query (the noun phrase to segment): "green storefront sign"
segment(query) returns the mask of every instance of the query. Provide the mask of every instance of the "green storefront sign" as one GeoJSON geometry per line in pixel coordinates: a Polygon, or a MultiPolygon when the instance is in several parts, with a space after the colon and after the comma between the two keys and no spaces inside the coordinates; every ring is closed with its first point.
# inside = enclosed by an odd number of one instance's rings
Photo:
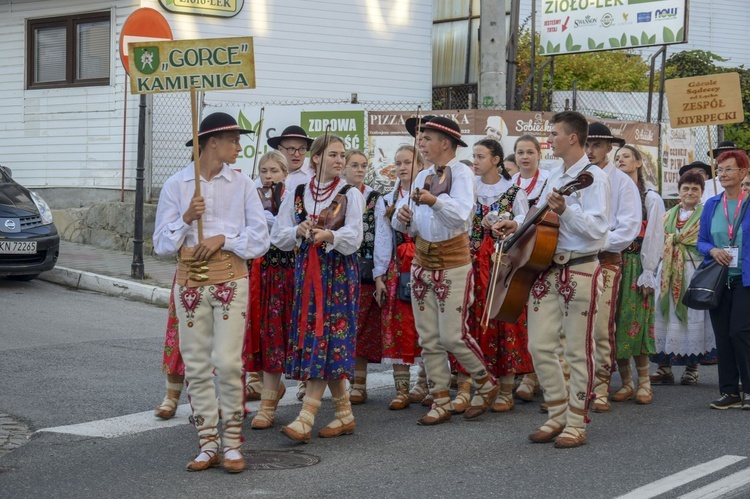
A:
{"type": "Polygon", "coordinates": [[[301,125],[311,137],[317,137],[325,134],[327,126],[330,125],[330,134],[340,136],[344,140],[346,149],[363,149],[365,145],[365,114],[363,110],[356,110],[354,111],[303,111],[301,114],[301,125]]]}
{"type": "Polygon", "coordinates": [[[235,16],[242,10],[244,4],[244,0],[158,0],[163,9],[169,12],[180,14],[196,15],[220,17],[225,17],[227,18],[235,16]]]}

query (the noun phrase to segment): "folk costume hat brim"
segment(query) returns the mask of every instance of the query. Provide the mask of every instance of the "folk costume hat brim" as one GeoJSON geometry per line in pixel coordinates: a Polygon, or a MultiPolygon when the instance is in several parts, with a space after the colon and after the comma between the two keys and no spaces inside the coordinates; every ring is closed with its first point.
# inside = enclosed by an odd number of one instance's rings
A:
{"type": "Polygon", "coordinates": [[[587,140],[606,140],[621,147],[625,145],[626,141],[624,139],[613,136],[610,130],[604,123],[598,122],[589,123],[587,140]]]}
{"type": "Polygon", "coordinates": [[[309,149],[315,139],[310,138],[302,127],[294,125],[286,127],[280,136],[272,137],[267,140],[267,144],[272,148],[277,150],[282,140],[286,139],[301,139],[307,141],[307,148],[309,149]]]}
{"type": "Polygon", "coordinates": [[[415,137],[416,133],[417,122],[424,123],[433,119],[437,117],[434,115],[425,115],[418,119],[415,115],[405,120],[405,127],[408,133],[413,137],[415,137]]]}
{"type": "Polygon", "coordinates": [[[459,146],[468,147],[468,145],[461,139],[460,126],[454,121],[444,117],[436,117],[431,120],[423,123],[420,129],[421,131],[430,130],[434,130],[442,133],[453,139],[459,146]]]}
{"type": "MultiPolygon", "coordinates": [[[[236,120],[229,114],[221,112],[217,112],[209,115],[202,120],[199,128],[198,137],[207,136],[229,131],[237,131],[241,134],[249,134],[255,132],[252,130],[244,129],[239,127],[236,120]]],[[[192,138],[184,144],[188,147],[193,147],[193,140],[192,138]]]]}
{"type": "MultiPolygon", "coordinates": [[[[713,151],[713,157],[715,161],[721,153],[729,151],[734,150],[742,151],[750,155],[750,151],[737,147],[736,143],[730,140],[726,140],[719,143],[717,147],[713,151]]],[[[711,157],[711,151],[707,151],[707,156],[711,157]]]]}
{"type": "Polygon", "coordinates": [[[695,168],[700,168],[705,171],[709,179],[712,178],[712,174],[710,165],[700,161],[695,161],[680,168],[679,173],[680,177],[687,172],[695,168]]]}

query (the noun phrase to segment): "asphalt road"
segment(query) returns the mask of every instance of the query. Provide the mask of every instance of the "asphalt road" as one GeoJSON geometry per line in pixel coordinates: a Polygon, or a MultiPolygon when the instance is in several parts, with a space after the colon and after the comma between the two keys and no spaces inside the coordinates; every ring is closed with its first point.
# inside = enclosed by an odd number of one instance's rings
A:
{"type": "MultiPolygon", "coordinates": [[[[251,461],[269,456],[259,451],[275,452],[267,468],[230,476],[217,469],[192,474],[183,470],[197,450],[196,432],[185,419],[161,424],[148,414],[163,395],[164,379],[159,370],[166,309],[63,288],[43,281],[19,283],[0,279],[0,412],[29,427],[32,434],[27,444],[0,456],[0,497],[147,497],[204,496],[223,497],[483,497],[538,498],[750,497],[750,411],[714,411],[707,404],[718,395],[715,367],[701,367],[699,386],[655,386],[655,402],[648,407],[629,402],[616,405],[611,414],[595,415],[588,431],[588,445],[568,451],[527,442],[527,435],[546,418],[538,412],[538,401],[520,405],[510,414],[488,414],[471,423],[455,416],[452,422],[436,427],[419,427],[414,422],[425,410],[417,406],[398,412],[386,410],[392,393],[390,387],[371,389],[367,403],[354,409],[358,427],[354,435],[330,440],[315,438],[307,445],[295,445],[276,430],[252,431],[246,422],[244,452],[251,461]],[[130,429],[121,436],[106,438],[85,433],[108,419],[130,421],[130,429]],[[308,465],[294,469],[275,469],[292,461],[308,465]]],[[[276,420],[283,424],[293,419],[300,408],[297,403],[281,407],[276,420]]],[[[315,424],[318,430],[334,416],[330,401],[325,401],[315,424]]]]}

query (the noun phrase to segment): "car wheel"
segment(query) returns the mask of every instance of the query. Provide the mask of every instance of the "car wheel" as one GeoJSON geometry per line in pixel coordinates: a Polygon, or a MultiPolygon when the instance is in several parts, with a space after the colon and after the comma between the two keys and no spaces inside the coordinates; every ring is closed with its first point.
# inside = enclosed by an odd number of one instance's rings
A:
{"type": "Polygon", "coordinates": [[[40,275],[38,274],[29,274],[27,275],[15,275],[7,276],[8,279],[16,281],[30,281],[38,277],[40,275]]]}

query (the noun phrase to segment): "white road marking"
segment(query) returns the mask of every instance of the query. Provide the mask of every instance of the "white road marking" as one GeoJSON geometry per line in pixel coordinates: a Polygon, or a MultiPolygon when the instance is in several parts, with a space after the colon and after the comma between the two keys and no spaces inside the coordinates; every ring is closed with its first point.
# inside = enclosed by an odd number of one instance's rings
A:
{"type": "MultiPolygon", "coordinates": [[[[147,431],[172,427],[189,424],[188,419],[191,413],[189,404],[183,404],[178,407],[176,414],[172,419],[164,421],[155,417],[152,411],[148,411],[84,423],[40,429],[36,432],[45,432],[69,434],[83,436],[105,438],[112,438],[141,433],[147,431]]],[[[393,370],[388,371],[368,373],[367,382],[367,391],[373,391],[393,386],[393,370]]],[[[287,387],[287,391],[278,406],[286,406],[302,404],[296,398],[296,383],[287,387]]],[[[260,401],[246,402],[246,408],[252,412],[256,412],[260,406],[260,401]]],[[[331,398],[327,389],[324,398],[331,398]]]]}
{"type": "Polygon", "coordinates": [[[728,476],[682,496],[678,499],[717,499],[745,486],[750,484],[750,468],[748,468],[728,476]]]}
{"type": "Polygon", "coordinates": [[[624,495],[618,497],[615,499],[649,499],[677,488],[734,464],[745,459],[745,456],[726,455],[705,463],[686,469],[674,474],[640,487],[624,495]]]}

